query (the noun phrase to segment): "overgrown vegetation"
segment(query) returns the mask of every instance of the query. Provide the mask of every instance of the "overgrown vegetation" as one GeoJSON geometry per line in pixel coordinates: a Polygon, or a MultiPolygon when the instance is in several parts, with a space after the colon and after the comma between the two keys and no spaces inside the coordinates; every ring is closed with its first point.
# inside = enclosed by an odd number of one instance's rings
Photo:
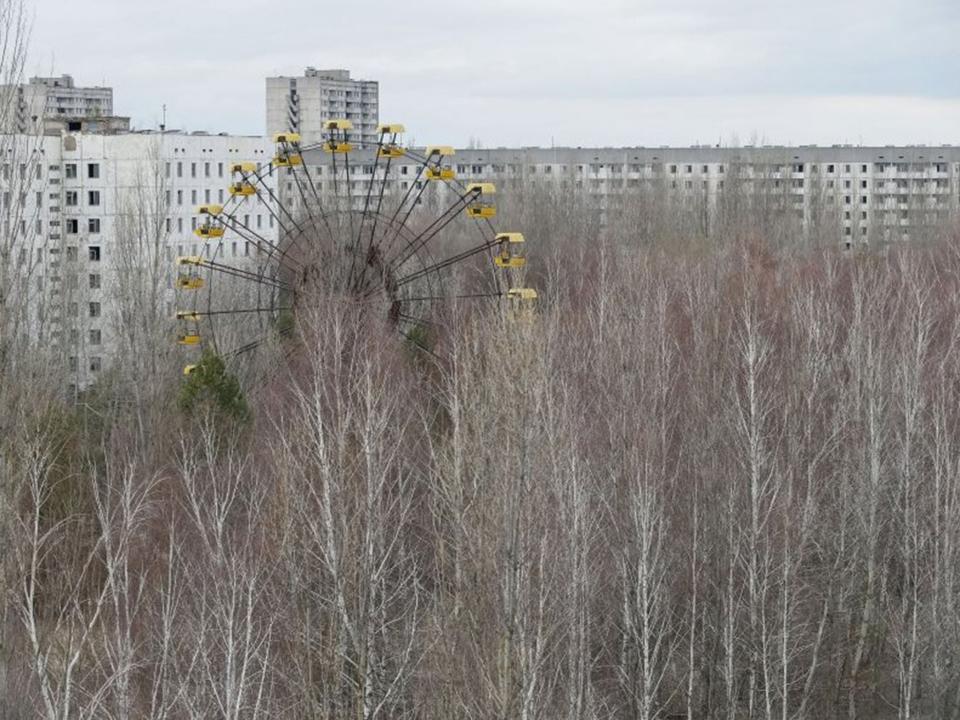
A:
{"type": "Polygon", "coordinates": [[[233,420],[243,423],[250,420],[250,410],[239,382],[235,375],[228,371],[222,358],[211,350],[205,349],[196,365],[185,379],[179,391],[179,407],[187,414],[207,411],[212,409],[233,420]]]}

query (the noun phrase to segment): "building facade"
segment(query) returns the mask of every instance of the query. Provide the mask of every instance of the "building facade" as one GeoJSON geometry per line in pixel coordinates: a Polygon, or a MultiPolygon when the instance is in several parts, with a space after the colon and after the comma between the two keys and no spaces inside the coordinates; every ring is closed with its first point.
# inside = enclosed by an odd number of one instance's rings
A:
{"type": "MultiPolygon", "coordinates": [[[[149,297],[165,318],[173,319],[175,312],[175,257],[187,255],[211,257],[212,251],[233,264],[256,263],[256,249],[229,230],[218,244],[202,240],[195,233],[198,223],[197,206],[224,203],[229,199],[230,165],[245,162],[267,167],[273,156],[273,144],[262,138],[171,131],[115,134],[71,133],[43,136],[10,156],[17,160],[0,166],[0,189],[4,194],[6,219],[15,218],[5,240],[14,276],[27,280],[22,290],[29,294],[36,341],[63,360],[71,390],[85,389],[125,353],[124,335],[127,330],[123,304],[135,297],[149,297]]],[[[246,223],[268,240],[277,236],[274,220],[258,197],[245,200],[246,223]]]]}
{"type": "MultiPolygon", "coordinates": [[[[707,208],[716,207],[726,192],[778,200],[779,207],[802,224],[810,224],[816,216],[835,219],[841,243],[907,241],[922,228],[940,225],[960,211],[960,147],[947,146],[875,147],[836,146],[832,147],[550,148],[457,149],[454,156],[443,159],[462,182],[493,181],[502,197],[519,188],[541,184],[582,194],[604,221],[631,204],[631,196],[654,192],[675,202],[699,203],[707,208]]],[[[376,163],[374,153],[369,151],[351,157],[353,197],[363,197],[376,167],[379,184],[385,165],[376,163]]],[[[386,186],[402,193],[417,180],[420,163],[408,158],[393,161],[386,186]]],[[[330,165],[330,156],[317,150],[307,153],[308,165],[330,165]]]]}
{"type": "Polygon", "coordinates": [[[30,133],[42,131],[45,121],[66,121],[113,116],[113,89],[108,87],[78,87],[70,74],[57,77],[32,77],[27,84],[3,87],[2,95],[11,108],[6,115],[4,131],[14,133],[30,133]]]}
{"type": "Polygon", "coordinates": [[[300,133],[304,147],[323,141],[323,123],[332,119],[348,119],[353,123],[356,142],[362,147],[375,145],[377,141],[376,131],[379,120],[379,90],[377,81],[351,79],[349,71],[341,69],[323,70],[308,67],[302,77],[272,77],[266,79],[266,128],[269,136],[284,132],[300,133]]]}

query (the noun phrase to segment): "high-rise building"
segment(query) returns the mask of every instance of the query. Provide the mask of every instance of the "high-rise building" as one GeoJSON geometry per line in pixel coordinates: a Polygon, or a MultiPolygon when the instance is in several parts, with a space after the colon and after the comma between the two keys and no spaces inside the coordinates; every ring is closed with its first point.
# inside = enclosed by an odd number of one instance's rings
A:
{"type": "Polygon", "coordinates": [[[44,128],[45,122],[54,121],[66,122],[113,116],[113,90],[109,87],[78,87],[70,74],[57,77],[33,77],[25,84],[2,87],[3,98],[10,109],[6,115],[4,123],[6,132],[23,133],[32,133],[44,128]]]}
{"type": "Polygon", "coordinates": [[[323,122],[333,119],[347,119],[353,123],[356,143],[361,147],[377,145],[376,131],[379,119],[379,90],[377,81],[351,79],[349,71],[344,69],[320,70],[308,66],[302,77],[271,77],[266,79],[266,126],[268,135],[286,132],[299,132],[303,146],[323,141],[323,122]]]}
{"type": "MultiPolygon", "coordinates": [[[[257,197],[245,199],[241,217],[251,231],[242,236],[230,230],[217,242],[206,241],[196,235],[199,205],[228,203],[232,164],[246,163],[269,169],[275,145],[264,138],[167,131],[118,133],[87,132],[0,137],[13,161],[0,163],[0,197],[6,198],[0,213],[8,230],[0,232],[0,249],[8,245],[10,252],[0,254],[0,261],[12,264],[2,272],[22,285],[17,292],[29,299],[34,339],[62,360],[71,389],[86,388],[130,350],[122,345],[126,330],[123,304],[133,295],[146,297],[172,321],[175,311],[176,256],[218,257],[233,265],[256,264],[261,253],[253,234],[271,243],[279,234],[274,217],[257,197]]],[[[266,176],[267,187],[275,186],[274,176],[266,176]]]]}

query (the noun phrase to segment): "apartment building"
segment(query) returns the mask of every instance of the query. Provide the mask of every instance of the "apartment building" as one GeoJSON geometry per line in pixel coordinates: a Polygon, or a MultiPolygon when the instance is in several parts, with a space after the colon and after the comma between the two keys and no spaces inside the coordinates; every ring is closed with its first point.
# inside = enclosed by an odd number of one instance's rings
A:
{"type": "MultiPolygon", "coordinates": [[[[244,161],[269,166],[275,146],[263,138],[169,131],[115,134],[71,133],[40,137],[27,152],[9,154],[17,160],[0,165],[0,188],[4,193],[4,208],[16,207],[19,234],[9,235],[19,250],[13,254],[20,276],[28,278],[36,340],[62,357],[72,390],[85,388],[122,355],[124,324],[117,305],[125,290],[123,281],[155,264],[167,275],[161,279],[163,311],[173,319],[177,255],[209,255],[215,244],[201,240],[194,232],[199,221],[196,211],[201,204],[223,204],[229,197],[230,165],[244,161]]],[[[278,233],[273,218],[257,197],[244,200],[243,219],[263,237],[274,242],[278,233]]],[[[252,262],[250,243],[228,231],[222,240],[220,257],[237,264],[252,262]]]]}
{"type": "Polygon", "coordinates": [[[14,86],[3,86],[0,93],[11,109],[5,114],[5,133],[31,133],[43,131],[44,121],[58,120],[67,121],[87,118],[108,117],[113,115],[113,90],[109,87],[78,87],[71,75],[62,75],[58,77],[31,77],[27,83],[14,86]]]}
{"type": "MultiPolygon", "coordinates": [[[[603,222],[630,204],[631,196],[654,191],[679,203],[700,203],[714,208],[725,193],[738,192],[777,200],[783,212],[792,214],[800,223],[809,224],[815,216],[834,218],[843,243],[901,241],[960,212],[960,147],[947,146],[875,147],[750,147],[730,148],[700,147],[682,148],[540,148],[456,149],[455,156],[443,159],[463,182],[488,181],[496,182],[499,199],[531,184],[546,184],[584,194],[603,222]]],[[[376,165],[374,153],[369,151],[351,156],[353,197],[363,198],[375,166],[379,183],[385,164],[376,165]]],[[[393,162],[387,188],[403,193],[417,179],[419,163],[409,158],[393,162]]],[[[330,165],[331,157],[319,150],[306,153],[308,165],[330,165]]]]}
{"type": "Polygon", "coordinates": [[[377,144],[376,130],[379,120],[379,89],[376,81],[350,79],[350,71],[342,69],[322,70],[308,67],[301,77],[282,76],[266,78],[266,128],[269,136],[284,132],[295,132],[301,135],[304,146],[323,141],[323,122],[332,119],[348,119],[352,121],[358,145],[368,147],[377,144]]]}

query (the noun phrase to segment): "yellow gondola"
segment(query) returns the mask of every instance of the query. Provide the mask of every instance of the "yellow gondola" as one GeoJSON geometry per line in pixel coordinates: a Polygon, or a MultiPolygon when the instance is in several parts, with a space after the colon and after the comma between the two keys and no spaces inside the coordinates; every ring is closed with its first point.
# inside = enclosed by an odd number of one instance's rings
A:
{"type": "Polygon", "coordinates": [[[499,251],[494,259],[496,266],[505,269],[517,269],[525,266],[526,262],[523,252],[525,240],[523,234],[519,233],[503,233],[496,236],[495,241],[499,246],[499,251]]]}
{"type": "Polygon", "coordinates": [[[354,149],[352,144],[348,142],[331,140],[324,143],[323,148],[324,152],[331,153],[349,153],[354,149]]]}
{"type": "Polygon", "coordinates": [[[175,265],[180,266],[186,265],[201,266],[204,264],[204,258],[201,256],[180,256],[176,258],[175,265]]]}
{"type": "Polygon", "coordinates": [[[455,155],[455,149],[451,146],[429,146],[426,150],[426,155],[429,159],[435,156],[442,157],[447,157],[455,155]]]}
{"type": "Polygon", "coordinates": [[[231,183],[228,189],[231,195],[236,196],[252,196],[256,194],[256,188],[250,183],[246,181],[238,181],[240,182],[231,183]]]}
{"type": "Polygon", "coordinates": [[[385,158],[401,158],[405,156],[406,152],[404,148],[396,144],[387,144],[379,147],[378,152],[378,157],[385,158]]]}
{"type": "Polygon", "coordinates": [[[348,131],[353,129],[353,125],[352,121],[345,119],[333,119],[324,122],[323,125],[324,130],[329,131],[348,131]]]}
{"type": "Polygon", "coordinates": [[[195,321],[195,322],[200,320],[200,313],[195,311],[177,311],[176,316],[176,320],[186,320],[195,321]]]}
{"type": "Polygon", "coordinates": [[[197,370],[198,366],[194,364],[184,366],[183,372],[183,376],[188,376],[192,374],[197,370]]]}
{"type": "Polygon", "coordinates": [[[257,167],[255,163],[246,162],[244,163],[236,163],[231,166],[230,170],[232,174],[248,175],[257,172],[257,167]]]}
{"type": "Polygon", "coordinates": [[[471,198],[466,210],[468,217],[479,219],[488,219],[496,216],[496,209],[492,202],[482,199],[495,194],[495,189],[494,183],[483,183],[473,183],[467,186],[466,192],[471,198]]]}
{"type": "Polygon", "coordinates": [[[214,225],[208,222],[197,227],[194,231],[195,234],[202,239],[209,239],[222,238],[226,232],[224,226],[214,225]]]}
{"type": "Polygon", "coordinates": [[[188,346],[195,346],[201,344],[201,337],[196,334],[179,334],[177,340],[178,344],[188,346]]]}
{"type": "Polygon", "coordinates": [[[454,180],[456,176],[455,171],[449,167],[435,167],[431,168],[426,168],[425,175],[426,179],[432,181],[441,181],[454,180]]]}
{"type": "Polygon", "coordinates": [[[299,166],[303,164],[302,157],[300,154],[288,152],[279,148],[278,151],[272,162],[276,168],[299,166]]]}
{"type": "Polygon", "coordinates": [[[197,290],[204,287],[204,280],[199,277],[185,275],[181,275],[177,278],[176,287],[183,290],[197,290]]]}
{"type": "Polygon", "coordinates": [[[198,214],[203,215],[208,215],[212,217],[216,217],[223,213],[223,205],[202,205],[197,210],[198,214]]]}
{"type": "Polygon", "coordinates": [[[299,144],[301,138],[298,133],[286,132],[282,133],[274,134],[274,142],[278,144],[299,144]]]}
{"type": "Polygon", "coordinates": [[[277,146],[275,157],[272,162],[274,167],[288,167],[299,166],[303,164],[302,156],[299,151],[300,135],[296,133],[280,133],[274,136],[274,141],[277,146]]]}
{"type": "Polygon", "coordinates": [[[507,297],[514,300],[529,301],[536,300],[538,297],[536,290],[529,288],[516,288],[507,290],[507,297]]]}
{"type": "Polygon", "coordinates": [[[381,135],[391,134],[396,135],[405,133],[405,129],[404,125],[396,123],[391,124],[380,124],[377,128],[377,133],[381,135]]]}

